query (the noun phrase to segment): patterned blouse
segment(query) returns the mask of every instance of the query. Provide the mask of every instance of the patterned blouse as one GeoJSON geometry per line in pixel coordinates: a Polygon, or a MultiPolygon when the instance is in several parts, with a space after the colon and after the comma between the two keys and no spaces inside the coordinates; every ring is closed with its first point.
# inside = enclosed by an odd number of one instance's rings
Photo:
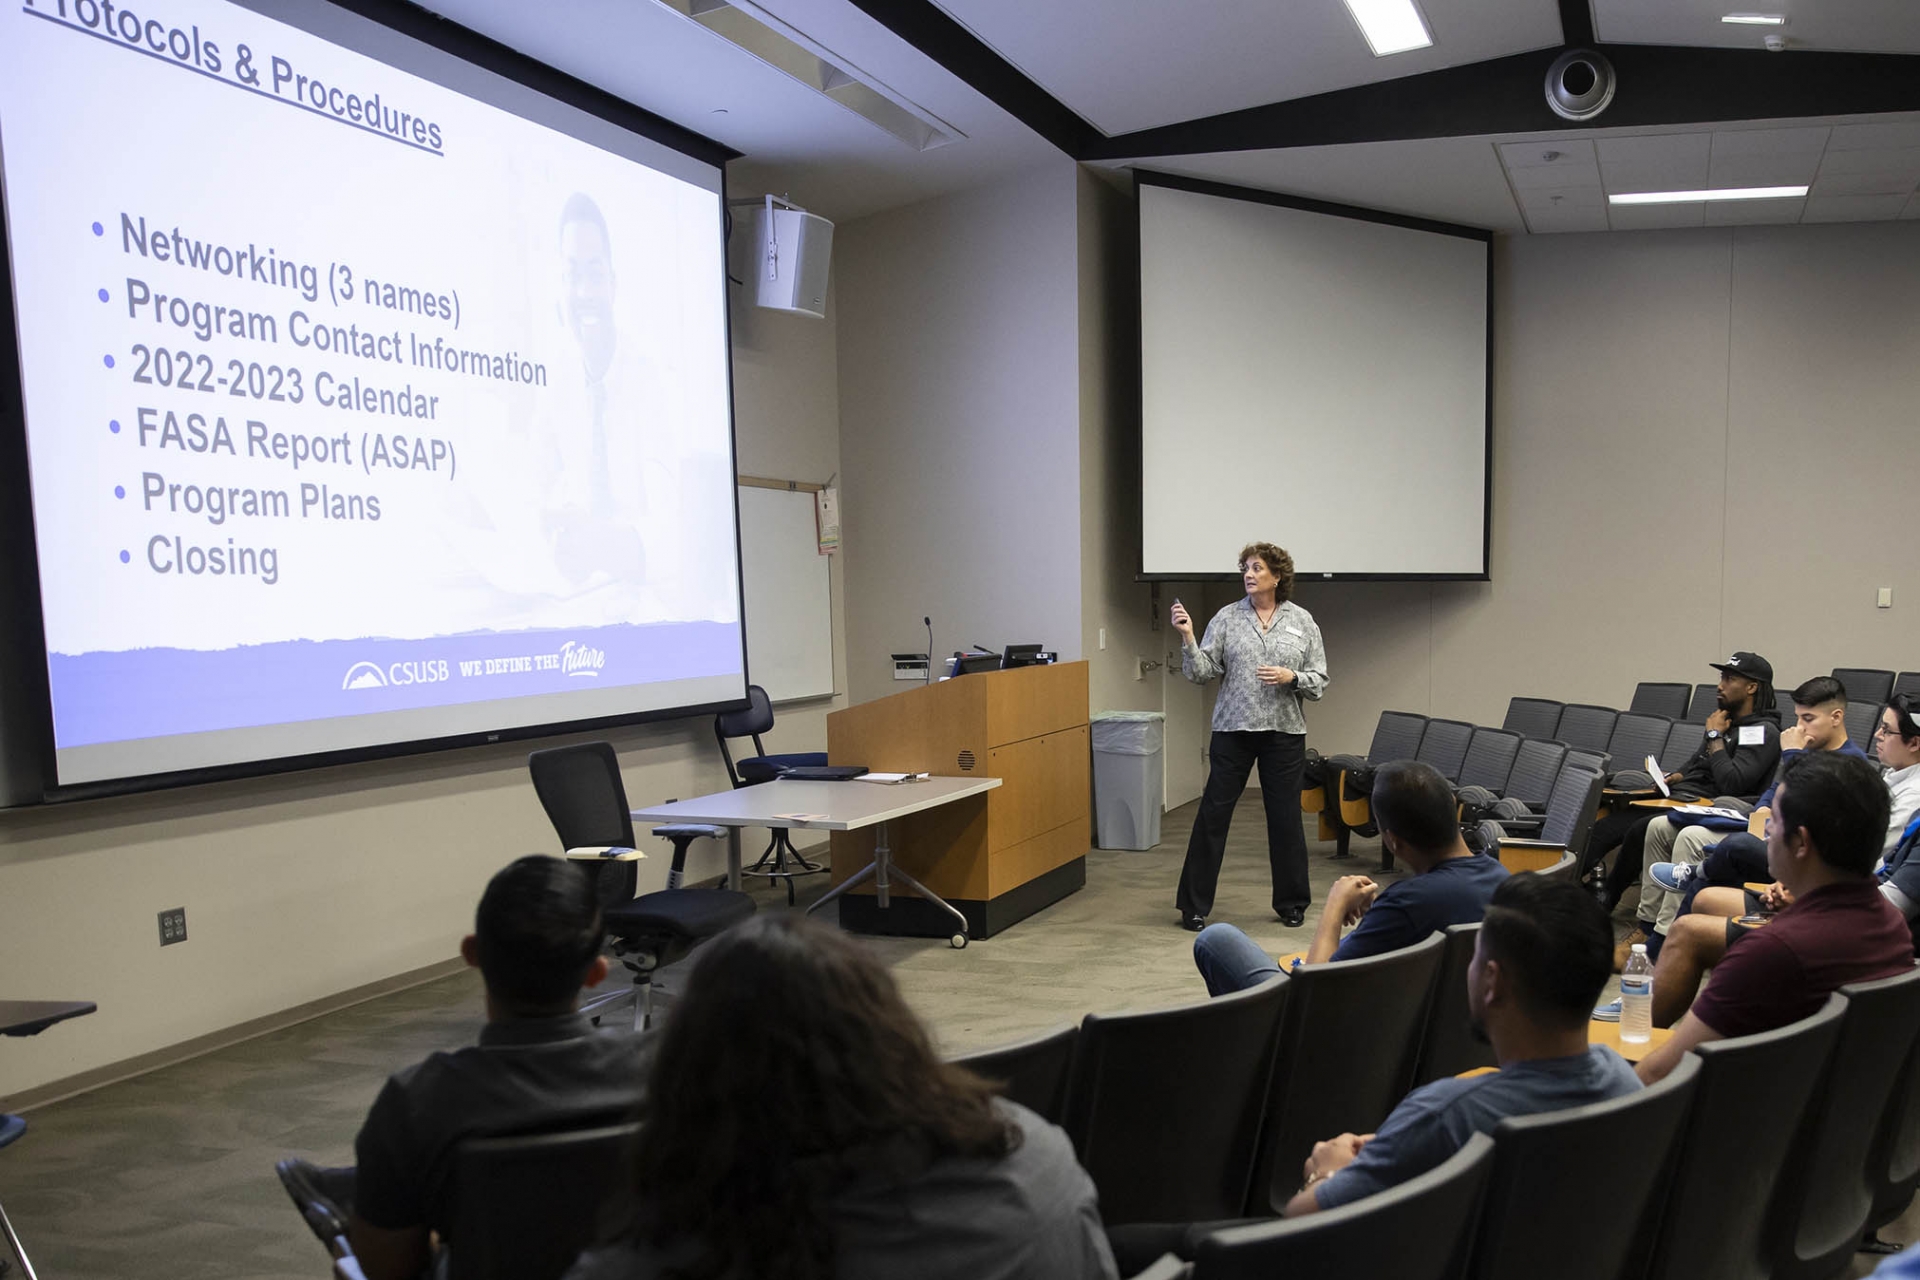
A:
{"type": "Polygon", "coordinates": [[[1199,642],[1187,641],[1183,647],[1182,674],[1196,685],[1223,678],[1211,721],[1214,732],[1271,731],[1299,734],[1307,732],[1301,700],[1319,700],[1330,681],[1321,633],[1310,613],[1292,601],[1281,604],[1264,632],[1247,596],[1217,612],[1199,642]],[[1285,666],[1297,674],[1291,686],[1261,684],[1255,670],[1262,666],[1285,666]]]}

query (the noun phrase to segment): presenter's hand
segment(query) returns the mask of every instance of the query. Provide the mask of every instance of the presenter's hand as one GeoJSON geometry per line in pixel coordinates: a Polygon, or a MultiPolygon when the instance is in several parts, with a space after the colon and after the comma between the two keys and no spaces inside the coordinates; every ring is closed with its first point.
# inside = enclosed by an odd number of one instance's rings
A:
{"type": "Polygon", "coordinates": [[[1189,614],[1182,604],[1176,602],[1171,609],[1170,618],[1174,629],[1187,641],[1192,641],[1194,637],[1193,627],[1189,614]]]}
{"type": "Polygon", "coordinates": [[[1345,925],[1355,924],[1365,913],[1380,890],[1380,886],[1365,875],[1349,875],[1337,879],[1328,891],[1325,912],[1341,919],[1345,925]]]}
{"type": "Polygon", "coordinates": [[[1291,685],[1297,678],[1296,673],[1288,668],[1280,666],[1262,666],[1256,669],[1256,675],[1261,683],[1278,686],[1291,685]]]}

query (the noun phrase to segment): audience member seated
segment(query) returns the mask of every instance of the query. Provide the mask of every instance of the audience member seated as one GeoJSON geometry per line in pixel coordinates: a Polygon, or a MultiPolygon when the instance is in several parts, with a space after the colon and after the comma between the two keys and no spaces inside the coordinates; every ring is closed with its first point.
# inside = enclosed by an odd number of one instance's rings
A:
{"type": "MultiPolygon", "coordinates": [[[[1915,916],[1889,886],[1891,878],[1886,872],[1914,814],[1920,811],[1920,724],[1915,723],[1913,711],[1920,708],[1920,699],[1896,699],[1884,706],[1873,739],[1875,754],[1885,768],[1884,780],[1890,793],[1891,807],[1881,871],[1882,891],[1912,920],[1915,916]]],[[[1676,867],[1654,875],[1669,879],[1681,894],[1678,915],[1691,912],[1695,898],[1702,889],[1713,886],[1739,887],[1749,882],[1770,880],[1765,843],[1743,831],[1726,836],[1716,845],[1710,846],[1703,861],[1691,868],[1676,867]]],[[[1909,878],[1920,876],[1920,868],[1906,873],[1909,878]]]]}
{"type": "MultiPolygon", "coordinates": [[[[1687,824],[1669,815],[1658,815],[1648,822],[1642,846],[1646,862],[1633,932],[1615,948],[1616,969],[1622,966],[1634,943],[1646,943],[1650,955],[1656,958],[1669,927],[1680,911],[1687,886],[1707,850],[1738,831],[1704,823],[1687,824]]],[[[1845,721],[1847,696],[1843,685],[1831,676],[1820,676],[1804,683],[1792,692],[1796,721],[1780,733],[1781,768],[1804,751],[1838,751],[1864,758],[1865,752],[1848,738],[1845,721]]],[[[1755,812],[1770,809],[1774,787],[1770,786],[1759,798],[1755,812]]]]}
{"type": "Polygon", "coordinates": [[[1469,1007],[1476,1029],[1490,1039],[1500,1070],[1481,1076],[1437,1080],[1409,1093],[1374,1135],[1343,1134],[1316,1146],[1304,1169],[1305,1183],[1286,1208],[1289,1217],[1344,1205],[1403,1183],[1446,1161],[1475,1133],[1488,1132],[1509,1116],[1556,1110],[1621,1096],[1640,1087],[1632,1070],[1611,1048],[1588,1045],[1590,1013],[1610,975],[1611,928],[1604,914],[1577,884],[1530,874],[1513,876],[1498,887],[1486,912],[1467,977],[1469,1007]]]}
{"type": "Polygon", "coordinates": [[[414,1280],[432,1263],[431,1234],[442,1233],[451,1216],[447,1187],[452,1147],[464,1138],[512,1132],[541,1132],[623,1119],[642,1096],[643,1042],[631,1033],[596,1029],[578,1010],[580,990],[606,978],[601,913],[588,876],[565,860],[536,855],[519,858],[491,878],[478,906],[474,933],[462,941],[461,954],[484,978],[487,1020],[476,1045],[434,1055],[389,1077],[357,1136],[355,1168],[322,1169],[300,1160],[281,1161],[280,1176],[298,1205],[315,1204],[336,1215],[346,1212],[350,1244],[368,1280],[414,1280]]]}
{"type": "MultiPolygon", "coordinates": [[[[1495,857],[1474,855],[1463,842],[1457,816],[1457,803],[1447,780],[1429,764],[1407,761],[1385,765],[1375,774],[1370,803],[1384,850],[1406,864],[1412,874],[1383,887],[1364,875],[1340,877],[1330,889],[1306,961],[1351,960],[1413,945],[1447,925],[1480,921],[1491,895],[1508,874],[1495,857]],[[1342,928],[1358,924],[1342,941],[1342,928]]],[[[1279,973],[1278,964],[1242,931],[1228,924],[1214,923],[1195,937],[1194,958],[1212,996],[1247,989],[1279,973]]]]}
{"type": "Polygon", "coordinates": [[[799,917],[760,914],[705,945],[659,1038],[647,1096],[638,1110],[643,1135],[632,1156],[631,1202],[603,1246],[582,1256],[568,1280],[634,1280],[665,1276],[776,1277],[782,1280],[975,1280],[1069,1280],[1116,1275],[1091,1184],[1064,1133],[1023,1108],[995,1097],[989,1083],[939,1059],[886,969],[858,941],[799,917]]]}
{"type": "Polygon", "coordinates": [[[1874,868],[1888,820],[1890,796],[1876,770],[1863,759],[1827,752],[1803,754],[1788,766],[1777,785],[1767,829],[1767,854],[1777,887],[1765,896],[1716,887],[1699,894],[1694,912],[1675,921],[1654,973],[1654,1022],[1675,1028],[1672,1038],[1641,1061],[1637,1071],[1648,1084],[1663,1077],[1695,1044],[1770,1030],[1811,1015],[1838,986],[1906,973],[1913,965],[1913,938],[1903,917],[1877,889],[1874,868]],[[1727,917],[1752,916],[1773,907],[1778,909],[1764,924],[1746,925],[1727,917]],[[1700,992],[1702,971],[1712,965],[1713,981],[1700,992]]]}
{"type": "MultiPolygon", "coordinates": [[[[1771,714],[1774,702],[1772,665],[1758,654],[1739,650],[1725,663],[1710,664],[1720,672],[1717,709],[1708,719],[1702,746],[1689,760],[1665,776],[1673,796],[1692,800],[1726,796],[1751,804],[1777,768],[1780,751],[1779,731],[1771,714]]],[[[1594,824],[1582,862],[1582,879],[1596,881],[1601,860],[1616,848],[1621,851],[1598,893],[1609,912],[1639,876],[1644,862],[1643,845],[1647,827],[1654,814],[1628,806],[1617,809],[1594,824]]]]}

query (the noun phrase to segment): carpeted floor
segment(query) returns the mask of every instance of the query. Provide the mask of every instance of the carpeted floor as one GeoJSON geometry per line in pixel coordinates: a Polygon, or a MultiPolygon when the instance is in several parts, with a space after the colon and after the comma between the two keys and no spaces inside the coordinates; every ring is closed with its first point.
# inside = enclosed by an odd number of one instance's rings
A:
{"type": "MultiPolygon", "coordinates": [[[[324,1163],[350,1163],[353,1135],[387,1072],[433,1051],[471,1042],[484,1018],[477,975],[464,972],[29,1113],[29,1134],[0,1155],[0,1198],[43,1278],[130,1280],[187,1275],[203,1280],[325,1277],[326,1257],[289,1205],[271,1168],[277,1157],[296,1153],[324,1163]]],[[[1160,1007],[1205,997],[1191,960],[1191,935],[1178,929],[1173,894],[1192,806],[1167,814],[1162,846],[1150,852],[1092,852],[1086,889],[1001,935],[956,952],[938,940],[871,939],[950,1055],[1012,1041],[1097,1011],[1160,1007]]],[[[1276,954],[1306,947],[1318,910],[1297,930],[1284,929],[1269,911],[1264,835],[1257,793],[1250,793],[1236,816],[1214,919],[1237,923],[1276,954]]],[[[1377,844],[1356,841],[1352,860],[1334,861],[1329,845],[1310,846],[1315,898],[1341,873],[1378,873],[1377,844]]],[[[1884,1234],[1910,1241],[1920,1223],[1911,1212],[1884,1234]]],[[[786,910],[784,891],[758,890],[761,910],[786,910]]],[[[825,887],[818,878],[802,884],[801,907],[825,887]]]]}

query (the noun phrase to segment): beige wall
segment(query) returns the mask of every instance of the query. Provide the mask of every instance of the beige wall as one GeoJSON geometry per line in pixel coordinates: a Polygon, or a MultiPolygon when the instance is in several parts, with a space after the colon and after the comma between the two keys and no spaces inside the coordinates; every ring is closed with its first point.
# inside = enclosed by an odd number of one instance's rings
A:
{"type": "Polygon", "coordinates": [[[848,693],[858,702],[893,692],[889,653],[924,649],[923,615],[933,616],[936,651],[1040,641],[1070,660],[1081,656],[1079,403],[1076,234],[1077,168],[1063,159],[1015,179],[850,222],[835,231],[846,556],[848,693]]]}
{"type": "MultiPolygon", "coordinates": [[[[520,852],[554,851],[555,839],[526,779],[524,743],[37,810],[0,812],[0,968],[7,997],[92,998],[100,1011],[32,1039],[9,1040],[0,1058],[0,1099],[452,958],[487,876],[520,852]],[[160,950],[155,913],[186,906],[190,940],[160,950]]],[[[734,307],[735,385],[740,467],[748,473],[822,481],[839,468],[832,313],[825,322],[734,307]]],[[[635,803],[699,794],[726,785],[709,722],[705,718],[607,734],[620,752],[628,795],[635,803]]],[[[781,709],[770,750],[823,749],[826,701],[781,709]]],[[[662,886],[667,858],[642,863],[642,887],[662,886]]],[[[709,846],[690,870],[696,875],[720,870],[719,850],[709,846]]],[[[836,584],[835,630],[845,632],[836,584]]]]}
{"type": "Polygon", "coordinates": [[[1621,706],[1639,679],[1708,680],[1708,662],[1737,647],[1764,653],[1787,685],[1842,664],[1920,669],[1920,639],[1913,625],[1920,575],[1896,514],[1912,505],[1920,383],[1920,225],[1901,223],[1503,239],[1497,252],[1493,581],[1485,584],[1308,584],[1299,595],[1324,628],[1335,684],[1312,718],[1311,741],[1322,750],[1363,749],[1379,710],[1393,707],[1496,724],[1516,692],[1621,706]],[[1877,586],[1894,587],[1894,609],[1874,608],[1877,586]]]}

